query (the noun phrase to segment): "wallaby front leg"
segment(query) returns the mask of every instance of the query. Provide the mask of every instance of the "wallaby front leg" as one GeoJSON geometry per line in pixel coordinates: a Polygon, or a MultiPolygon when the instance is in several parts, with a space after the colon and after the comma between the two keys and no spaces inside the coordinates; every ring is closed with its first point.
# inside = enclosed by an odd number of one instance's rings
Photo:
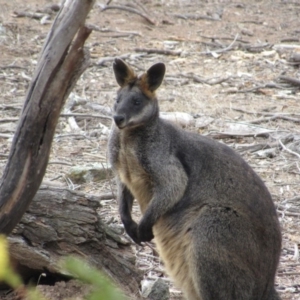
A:
{"type": "Polygon", "coordinates": [[[126,186],[120,182],[118,184],[118,191],[119,211],[122,222],[128,235],[132,238],[135,243],[140,244],[140,241],[138,237],[138,227],[137,223],[133,220],[131,214],[134,197],[133,196],[126,186]]]}
{"type": "Polygon", "coordinates": [[[171,209],[183,196],[188,182],[188,178],[182,166],[179,162],[173,162],[173,164],[169,165],[155,173],[159,175],[154,179],[154,191],[152,199],[149,204],[139,224],[138,229],[138,236],[141,242],[149,241],[154,237],[152,229],[153,226],[158,220],[161,217],[171,209]]]}

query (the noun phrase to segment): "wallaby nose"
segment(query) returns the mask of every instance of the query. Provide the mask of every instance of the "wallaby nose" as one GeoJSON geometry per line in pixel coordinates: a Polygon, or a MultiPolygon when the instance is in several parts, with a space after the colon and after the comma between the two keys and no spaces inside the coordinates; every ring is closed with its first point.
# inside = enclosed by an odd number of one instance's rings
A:
{"type": "Polygon", "coordinates": [[[116,115],[113,117],[115,122],[118,127],[124,122],[125,118],[124,116],[120,115],[116,115]]]}

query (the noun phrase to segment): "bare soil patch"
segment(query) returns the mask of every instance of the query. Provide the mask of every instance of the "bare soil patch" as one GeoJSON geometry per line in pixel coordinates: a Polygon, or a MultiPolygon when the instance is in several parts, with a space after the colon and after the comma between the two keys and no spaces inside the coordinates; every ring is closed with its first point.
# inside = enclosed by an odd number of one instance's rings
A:
{"type": "MultiPolygon", "coordinates": [[[[119,5],[137,9],[156,24],[151,24],[146,18],[128,11],[117,9],[102,10],[104,3],[97,2],[87,22],[95,28],[87,43],[91,53],[91,65],[78,82],[69,100],[78,101],[78,105],[72,107],[71,112],[77,125],[77,130],[69,116],[62,116],[58,125],[45,180],[74,189],[93,194],[106,193],[115,188],[111,180],[76,184],[69,179],[68,174],[71,167],[106,162],[107,129],[111,121],[100,116],[106,112],[99,109],[99,105],[108,108],[112,107],[117,88],[112,70],[112,61],[115,56],[122,57],[140,73],[156,62],[164,62],[167,67],[166,79],[158,92],[162,111],[185,112],[193,116],[194,121],[187,129],[218,139],[238,151],[263,179],[271,192],[277,207],[283,234],[282,256],[275,284],[283,299],[300,299],[300,265],[299,256],[300,234],[300,108],[299,101],[300,75],[299,71],[300,41],[300,4],[296,1],[194,1],[190,0],[142,1],[114,1],[109,5],[119,5]]],[[[0,0],[0,170],[5,166],[11,142],[27,89],[46,35],[56,12],[46,7],[56,3],[50,0],[8,1],[0,0]],[[39,13],[43,16],[15,17],[21,12],[39,13]]],[[[143,270],[146,278],[155,278],[164,274],[161,262],[150,247],[141,248],[133,244],[132,249],[136,254],[138,267],[143,270]]],[[[48,298],[56,300],[65,298],[80,299],[82,290],[71,284],[40,287],[48,298]],[[66,294],[59,292],[67,289],[71,292],[66,294]]],[[[119,224],[116,199],[103,202],[105,218],[109,222],[119,224]]],[[[172,299],[181,299],[181,293],[170,283],[172,299]]],[[[139,218],[139,209],[134,207],[135,215],[139,218]]],[[[0,299],[9,299],[4,296],[0,294],[0,299]]]]}

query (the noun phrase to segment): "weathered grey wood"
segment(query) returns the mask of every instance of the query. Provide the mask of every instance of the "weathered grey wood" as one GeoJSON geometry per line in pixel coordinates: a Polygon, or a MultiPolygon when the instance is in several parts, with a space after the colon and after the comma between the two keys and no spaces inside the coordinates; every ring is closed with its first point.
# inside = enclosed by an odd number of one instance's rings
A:
{"type": "Polygon", "coordinates": [[[100,197],[92,196],[62,188],[42,186],[37,193],[28,209],[20,222],[15,228],[9,238],[10,246],[10,254],[12,258],[18,265],[27,267],[30,270],[41,272],[61,273],[58,263],[62,256],[69,255],[76,255],[80,257],[102,270],[112,278],[120,287],[124,291],[134,299],[133,295],[138,293],[139,283],[142,279],[142,275],[135,267],[135,258],[131,253],[131,249],[128,240],[124,238],[107,226],[101,219],[97,211],[101,209],[100,197]]]}
{"type": "Polygon", "coordinates": [[[67,0],[63,5],[55,20],[46,40],[34,75],[27,93],[25,102],[11,148],[8,160],[0,185],[0,233],[9,234],[20,220],[38,189],[44,175],[48,160],[52,141],[59,115],[64,103],[75,83],[88,65],[88,52],[84,50],[83,46],[91,30],[83,26],[89,11],[93,7],[94,0],[67,0]]]}

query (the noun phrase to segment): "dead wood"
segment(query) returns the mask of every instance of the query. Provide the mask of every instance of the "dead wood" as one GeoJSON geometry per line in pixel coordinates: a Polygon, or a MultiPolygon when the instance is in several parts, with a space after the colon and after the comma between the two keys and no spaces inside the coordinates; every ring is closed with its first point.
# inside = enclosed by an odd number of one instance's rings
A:
{"type": "Polygon", "coordinates": [[[246,152],[253,153],[262,150],[270,149],[275,148],[282,148],[281,143],[284,145],[289,143],[293,141],[294,140],[294,136],[289,134],[289,135],[286,136],[281,138],[281,140],[277,140],[273,142],[270,142],[247,145],[248,144],[235,144],[236,149],[240,152],[246,152]]]}
{"type": "Polygon", "coordinates": [[[266,117],[262,117],[248,122],[251,124],[258,124],[278,119],[282,120],[289,121],[297,123],[300,123],[300,118],[290,117],[292,116],[296,116],[300,117],[300,115],[295,113],[281,113],[273,112],[275,113],[265,112],[254,112],[238,108],[235,108],[231,107],[232,110],[238,111],[243,113],[259,115],[268,116],[266,117]]]}
{"type": "MultiPolygon", "coordinates": [[[[203,38],[210,39],[213,41],[218,40],[231,40],[234,38],[229,37],[225,37],[211,36],[203,35],[199,34],[199,36],[203,38]]],[[[247,44],[248,44],[251,42],[238,38],[237,37],[236,41],[239,42],[247,44]]]]}
{"type": "Polygon", "coordinates": [[[177,55],[181,55],[182,51],[180,50],[170,50],[162,49],[144,48],[135,48],[134,51],[139,52],[145,52],[149,54],[154,54],[171,55],[175,56],[177,55]]]}
{"type": "Polygon", "coordinates": [[[24,17],[25,17],[33,19],[38,19],[38,20],[43,18],[45,14],[36,12],[20,11],[14,11],[14,16],[19,18],[24,17]]]}
{"type": "Polygon", "coordinates": [[[296,78],[291,77],[283,75],[281,76],[279,76],[279,80],[283,81],[295,86],[300,86],[300,80],[296,78]]]}
{"type": "Polygon", "coordinates": [[[220,84],[229,80],[233,78],[232,76],[226,77],[213,78],[205,79],[199,76],[192,73],[188,74],[180,73],[182,74],[178,74],[181,76],[192,79],[193,81],[197,83],[201,83],[205,84],[212,85],[220,84]]]}
{"type": "Polygon", "coordinates": [[[231,107],[232,110],[237,111],[244,113],[251,114],[269,116],[291,116],[291,115],[300,117],[300,114],[294,113],[282,113],[274,112],[256,111],[251,111],[243,109],[236,107],[231,107]]]}
{"type": "Polygon", "coordinates": [[[88,66],[88,52],[83,49],[85,41],[92,31],[84,26],[85,20],[94,2],[90,0],[83,1],[75,0],[73,1],[65,1],[53,24],[52,28],[46,40],[38,62],[36,70],[28,90],[18,126],[13,140],[7,165],[4,171],[0,187],[0,232],[8,235],[19,221],[29,205],[39,187],[45,172],[55,129],[60,113],[65,101],[79,77],[88,66]]]}
{"type": "Polygon", "coordinates": [[[253,137],[263,137],[267,138],[271,135],[269,134],[275,131],[271,130],[268,130],[268,131],[256,133],[252,133],[244,132],[246,133],[239,132],[241,133],[227,132],[212,132],[207,134],[207,135],[216,139],[230,138],[234,138],[253,137]]]}
{"type": "Polygon", "coordinates": [[[293,155],[298,156],[296,157],[300,158],[300,154],[291,150],[292,149],[288,149],[279,139],[280,146],[281,144],[282,149],[293,155]]]}
{"type": "Polygon", "coordinates": [[[102,270],[112,278],[122,290],[131,295],[138,293],[139,285],[142,276],[135,267],[135,258],[132,254],[129,241],[102,221],[101,216],[101,199],[113,198],[111,193],[99,197],[73,191],[63,188],[43,185],[36,194],[29,208],[9,238],[10,246],[10,254],[13,260],[21,269],[27,272],[22,274],[25,278],[30,273],[63,274],[59,267],[59,262],[62,256],[71,255],[79,256],[94,266],[102,270]]]}
{"type": "Polygon", "coordinates": [[[216,14],[213,16],[204,15],[196,14],[171,14],[175,17],[180,18],[186,20],[201,20],[199,19],[205,20],[216,21],[220,21],[220,16],[216,14]]]}
{"type": "Polygon", "coordinates": [[[90,118],[95,118],[106,119],[111,120],[111,117],[103,115],[90,114],[74,113],[63,113],[59,116],[64,117],[73,117],[90,118]]]}
{"type": "Polygon", "coordinates": [[[255,124],[260,124],[260,123],[272,121],[278,119],[289,121],[297,123],[300,123],[300,119],[298,118],[294,118],[282,115],[273,115],[275,116],[265,117],[259,118],[251,121],[248,123],[255,124]]]}
{"type": "MultiPolygon", "coordinates": [[[[111,36],[115,37],[126,36],[141,36],[141,34],[140,32],[132,31],[122,31],[114,29],[102,28],[98,26],[93,24],[89,24],[88,27],[94,31],[105,33],[111,33],[115,34],[111,36]],[[120,35],[115,35],[118,34],[120,35]]],[[[106,37],[110,35],[105,35],[106,37]]]]}
{"type": "Polygon", "coordinates": [[[111,5],[107,5],[103,7],[101,11],[103,12],[104,11],[110,9],[116,9],[125,11],[133,13],[138,15],[142,17],[149,23],[152,25],[156,25],[156,22],[151,19],[144,13],[134,8],[126,7],[128,6],[111,5]]]}
{"type": "Polygon", "coordinates": [[[217,49],[212,51],[210,50],[205,51],[201,52],[198,53],[202,55],[204,54],[205,55],[210,54],[214,56],[215,53],[223,53],[229,51],[233,49],[233,45],[234,45],[238,37],[238,35],[237,33],[234,39],[231,43],[231,44],[226,47],[225,47],[221,49],[217,49]]]}
{"type": "Polygon", "coordinates": [[[282,86],[272,82],[264,84],[260,84],[252,88],[248,89],[241,90],[239,89],[230,89],[224,92],[227,93],[259,93],[264,94],[264,93],[263,89],[268,88],[273,88],[284,89],[286,88],[282,86]]]}
{"type": "Polygon", "coordinates": [[[290,56],[288,61],[290,62],[288,63],[293,63],[295,65],[299,65],[300,63],[300,53],[296,52],[293,52],[290,56]]]}

